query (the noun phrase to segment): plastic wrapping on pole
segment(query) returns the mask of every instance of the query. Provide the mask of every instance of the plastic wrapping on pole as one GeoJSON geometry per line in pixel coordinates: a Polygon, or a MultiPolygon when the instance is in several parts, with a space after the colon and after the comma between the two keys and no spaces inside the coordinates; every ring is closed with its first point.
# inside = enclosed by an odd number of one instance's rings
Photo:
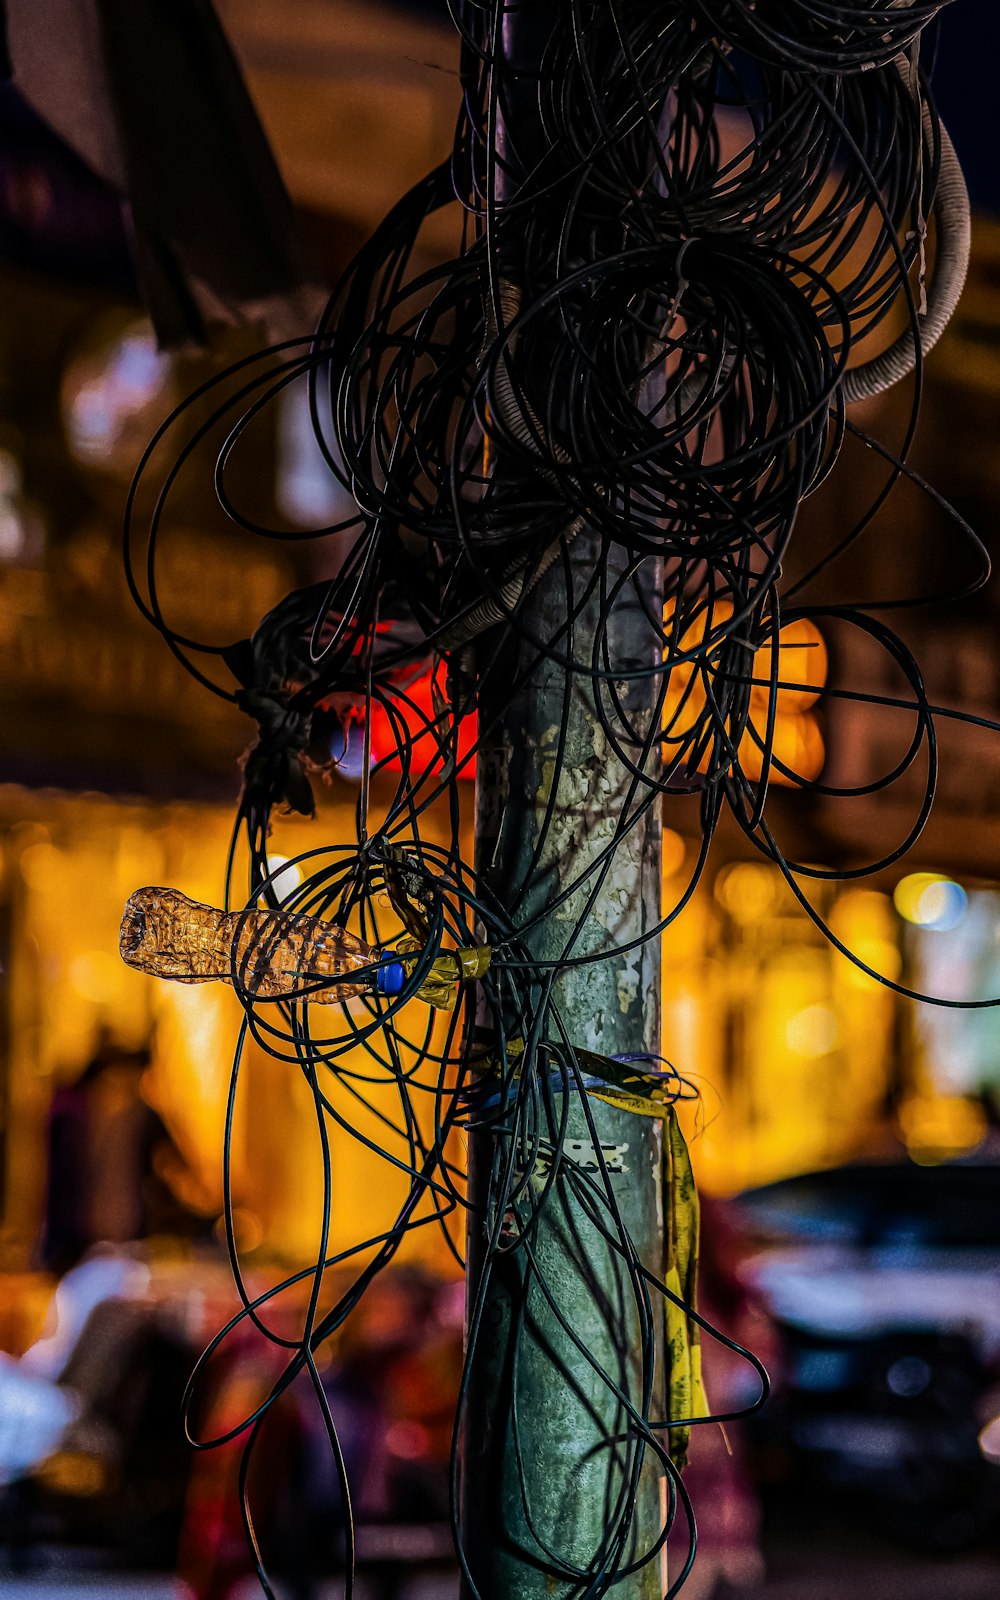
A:
{"type": "MultiPolygon", "coordinates": [[[[472,1575],[482,1599],[583,1594],[602,1578],[599,1554],[609,1521],[618,1515],[638,1450],[625,1409],[595,1365],[640,1409],[652,1355],[641,1350],[639,1311],[622,1262],[563,1181],[549,1192],[532,1234],[533,1266],[523,1249],[500,1253],[491,1263],[463,1432],[461,1529],[472,1575]],[[545,1570],[556,1564],[568,1575],[556,1582],[545,1570]]],[[[558,785],[543,845],[516,920],[521,924],[543,912],[606,848],[619,822],[631,776],[609,749],[586,684],[574,682],[561,764],[555,755],[564,702],[564,669],[552,662],[539,663],[525,688],[511,701],[509,685],[536,653],[526,641],[510,651],[516,658],[488,671],[481,701],[481,727],[500,721],[481,753],[477,789],[477,865],[506,904],[523,880],[545,822],[553,773],[558,785]]],[[[565,971],[552,993],[573,1044],[608,1054],[655,1048],[659,1033],[659,948],[656,940],[626,954],[565,971]]],[[[598,1141],[604,1148],[614,1200],[639,1258],[659,1277],[663,1269],[661,1123],[590,1101],[598,1141]]],[[[618,846],[610,872],[572,953],[578,955],[630,942],[658,921],[661,894],[659,805],[652,805],[618,846]]],[[[474,1305],[485,1267],[491,1166],[497,1133],[476,1132],[470,1138],[469,1296],[474,1305]]],[[[642,1466],[630,1545],[617,1556],[620,1569],[654,1546],[662,1522],[660,1466],[648,1451],[642,1466]]],[[[533,959],[558,960],[593,887],[592,878],[542,918],[526,939],[533,959]]],[[[550,639],[566,617],[562,566],[544,578],[520,615],[526,631],[550,639]]],[[[630,626],[649,658],[628,655],[634,666],[652,664],[652,632],[635,601],[618,609],[611,652],[623,663],[630,626]]],[[[663,1563],[658,1556],[615,1586],[615,1594],[662,1594],[663,1563]]],[[[572,1094],[564,1142],[594,1143],[579,1094],[572,1094]]],[[[653,1302],[658,1352],[650,1414],[663,1416],[662,1305],[653,1302]]],[[[635,723],[653,702],[655,679],[645,679],[624,691],[635,723]]],[[[578,585],[599,555],[595,540],[583,533],[572,549],[578,585]]],[[[576,648],[581,656],[590,649],[586,612],[576,626],[576,648]]]]}

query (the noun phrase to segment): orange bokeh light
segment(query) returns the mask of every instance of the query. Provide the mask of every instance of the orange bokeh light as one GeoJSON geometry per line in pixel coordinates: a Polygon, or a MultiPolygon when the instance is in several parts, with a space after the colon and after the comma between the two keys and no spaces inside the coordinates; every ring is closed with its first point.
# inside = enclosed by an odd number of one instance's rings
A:
{"type": "MultiPolygon", "coordinates": [[[[772,746],[774,757],[804,781],[817,777],[823,766],[825,750],[821,729],[814,710],[828,674],[828,652],[817,626],[806,618],[798,618],[781,628],[779,635],[772,746]]],[[[672,668],[663,714],[663,727],[674,746],[694,729],[706,706],[706,675],[710,684],[726,642],[723,631],[733,614],[731,602],[722,601],[705,608],[681,636],[675,651],[680,655],[698,650],[714,635],[719,635],[710,652],[711,667],[692,661],[682,661],[672,668]]],[[[739,761],[746,776],[753,781],[761,776],[762,754],[758,741],[765,739],[771,700],[772,647],[768,643],[756,651],[753,659],[750,716],[753,732],[745,732],[739,744],[739,761]]],[[[775,783],[789,785],[795,780],[774,766],[770,776],[775,783]]],[[[706,771],[711,757],[707,751],[697,763],[697,770],[706,771]]]]}

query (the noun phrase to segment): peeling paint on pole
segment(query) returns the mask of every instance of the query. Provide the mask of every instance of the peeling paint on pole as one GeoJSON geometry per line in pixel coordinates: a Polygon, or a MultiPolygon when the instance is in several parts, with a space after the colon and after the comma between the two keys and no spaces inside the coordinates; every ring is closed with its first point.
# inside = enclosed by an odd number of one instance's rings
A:
{"type": "MultiPolygon", "coordinates": [[[[587,1351],[637,1403],[641,1403],[640,1321],[622,1264],[562,1183],[550,1191],[533,1243],[538,1279],[529,1274],[523,1250],[502,1254],[491,1270],[464,1430],[462,1501],[463,1535],[477,1589],[484,1600],[582,1595],[598,1576],[591,1571],[608,1520],[607,1483],[623,1481],[629,1426],[624,1410],[587,1360],[587,1351]],[[560,1581],[543,1569],[554,1565],[567,1569],[560,1581]],[[581,1349],[568,1337],[559,1317],[574,1331],[581,1349]],[[521,1449],[514,1445],[515,1408],[521,1449]]],[[[477,790],[477,865],[503,904],[521,898],[515,918],[535,960],[559,960],[597,880],[584,875],[613,841],[633,779],[609,747],[587,684],[573,680],[560,762],[559,733],[566,688],[561,665],[538,662],[527,684],[512,697],[511,686],[536,653],[521,642],[499,669],[486,674],[479,725],[490,730],[477,790]]],[[[659,949],[656,941],[565,972],[555,983],[554,998],[573,1044],[611,1055],[659,1048],[659,949]]],[[[661,1124],[590,1100],[619,1210],[642,1261],[659,1277],[663,1268],[661,1124]]],[[[595,954],[640,937],[660,919],[660,831],[658,802],[648,807],[617,847],[572,953],[595,954]]],[[[654,1543],[662,1520],[658,1465],[646,1458],[626,1564],[654,1543]]],[[[522,613],[526,634],[540,639],[556,637],[566,613],[562,572],[545,579],[522,613]]],[[[638,664],[652,663],[652,635],[645,618],[622,607],[612,647],[638,664]]],[[[477,1133],[470,1140],[470,1198],[480,1209],[486,1206],[494,1134],[477,1133]]],[[[661,1562],[656,1558],[614,1587],[615,1595],[651,1597],[661,1593],[661,1562]]],[[[649,726],[655,678],[618,687],[636,725],[649,726]]],[[[485,1266],[484,1210],[477,1211],[470,1225],[470,1296],[485,1266]]],[[[582,1109],[573,1096],[564,1147],[589,1148],[593,1138],[582,1109]]],[[[583,536],[574,547],[574,565],[582,575],[600,555],[595,542],[583,536]]],[[[575,628],[579,656],[589,652],[596,616],[583,613],[575,628]]],[[[664,1373],[656,1371],[653,1412],[662,1416],[664,1373]]]]}

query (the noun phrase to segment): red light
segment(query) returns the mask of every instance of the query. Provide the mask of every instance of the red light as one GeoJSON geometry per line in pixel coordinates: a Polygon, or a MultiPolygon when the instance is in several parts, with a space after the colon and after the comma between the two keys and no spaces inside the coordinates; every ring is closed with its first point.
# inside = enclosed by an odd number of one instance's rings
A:
{"type": "MultiPolygon", "coordinates": [[[[426,771],[441,772],[444,762],[439,742],[449,736],[451,723],[443,685],[444,669],[439,666],[390,696],[391,712],[378,702],[373,703],[371,713],[371,747],[373,763],[384,764],[387,770],[400,771],[402,764],[398,749],[401,740],[396,731],[402,723],[412,744],[411,767],[416,775],[426,771]]],[[[478,739],[478,720],[474,711],[459,723],[457,746],[457,776],[462,779],[474,779],[476,771],[475,747],[478,739]]]]}

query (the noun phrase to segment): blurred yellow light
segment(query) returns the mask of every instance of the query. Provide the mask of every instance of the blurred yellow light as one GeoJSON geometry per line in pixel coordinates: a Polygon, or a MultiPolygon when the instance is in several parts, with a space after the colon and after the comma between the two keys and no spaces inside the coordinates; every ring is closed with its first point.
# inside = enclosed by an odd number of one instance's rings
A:
{"type": "MultiPolygon", "coordinates": [[[[260,1218],[253,1212],[245,1208],[233,1207],[232,1218],[233,1233],[240,1255],[249,1254],[260,1247],[264,1237],[264,1233],[260,1218]]],[[[225,1242],[226,1234],[224,1217],[219,1217],[213,1229],[213,1235],[221,1245],[225,1242]]]]}
{"type": "Polygon", "coordinates": [[[738,863],[718,873],[714,890],[717,900],[733,919],[740,922],[756,922],[767,914],[774,904],[781,880],[775,869],[761,864],[749,863],[738,863]]]}
{"type": "Polygon", "coordinates": [[[960,1096],[925,1094],[917,1094],[904,1102],[899,1111],[899,1121],[908,1150],[912,1158],[920,1164],[931,1165],[965,1154],[979,1146],[987,1132],[986,1114],[980,1102],[960,1096]]]}
{"type": "MultiPolygon", "coordinates": [[[[830,914],[830,926],[835,935],[862,961],[874,971],[893,981],[899,980],[902,962],[898,941],[899,928],[889,895],[872,889],[843,889],[837,896],[830,914]]],[[[879,982],[845,960],[838,968],[838,980],[851,988],[872,992],[880,990],[879,982]]]]}
{"type": "Polygon", "coordinates": [[[962,887],[944,875],[924,872],[911,874],[899,881],[893,893],[893,901],[900,916],[915,926],[947,932],[961,921],[966,909],[966,896],[962,887]]]}
{"type": "Polygon", "coordinates": [[[37,1476],[49,1490],[74,1497],[91,1497],[107,1491],[112,1475],[109,1465],[98,1456],[81,1451],[60,1450],[46,1459],[37,1472],[37,1476]]]}
{"type": "Polygon", "coordinates": [[[21,873],[26,884],[33,889],[43,888],[58,867],[60,859],[60,853],[52,844],[39,840],[21,851],[19,862],[21,873]]]}
{"type": "MultiPolygon", "coordinates": [[[[809,712],[778,712],[773,729],[772,755],[798,777],[807,781],[818,776],[825,761],[825,746],[819,726],[809,712]]],[[[755,740],[745,734],[739,748],[740,764],[751,782],[760,777],[763,766],[763,753],[755,740]]],[[[780,785],[794,785],[794,780],[772,765],[770,772],[771,781],[780,785]]],[[[763,713],[752,718],[757,736],[763,741],[766,733],[766,708],[763,713]]]]}
{"type": "MultiPolygon", "coordinates": [[[[776,691],[778,714],[807,710],[815,704],[826,682],[828,667],[828,655],[822,635],[811,621],[803,617],[781,628],[778,643],[778,681],[783,686],[776,691]]],[[[753,674],[754,679],[770,680],[772,666],[772,651],[770,645],[765,645],[754,655],[753,674]]],[[[754,685],[751,694],[752,709],[766,711],[770,696],[768,683],[754,685]]]]}
{"type": "Polygon", "coordinates": [[[80,954],[71,961],[68,972],[69,981],[78,994],[99,1004],[106,1004],[118,994],[121,988],[122,964],[110,951],[93,950],[80,954]]]}
{"type": "MultiPolygon", "coordinates": [[[[874,972],[892,982],[899,981],[902,968],[902,957],[897,945],[888,939],[863,938],[851,941],[845,941],[853,954],[874,972]]],[[[845,962],[843,973],[843,981],[852,988],[870,992],[881,990],[882,986],[877,978],[871,976],[853,963],[845,962]]]]}
{"type": "Polygon", "coordinates": [[[839,1041],[839,1032],[836,1014],[830,1007],[820,1004],[816,1004],[804,1008],[790,1017],[786,1025],[785,1036],[788,1048],[795,1053],[810,1058],[817,1058],[834,1051],[839,1041]]]}
{"type": "Polygon", "coordinates": [[[671,876],[680,871],[684,864],[686,853],[686,847],[685,842],[681,835],[669,828],[664,828],[662,835],[662,864],[664,876],[671,876]]]}
{"type": "MultiPolygon", "coordinates": [[[[829,657],[820,631],[808,619],[798,619],[779,630],[777,679],[782,686],[774,694],[775,723],[773,733],[773,753],[793,773],[807,781],[819,776],[826,756],[821,732],[812,710],[826,681],[829,657]]],[[[671,669],[664,705],[663,727],[668,739],[667,752],[690,733],[705,709],[706,699],[702,670],[694,661],[683,661],[671,669]]],[[[767,644],[755,653],[751,669],[750,716],[759,739],[765,738],[771,695],[772,648],[767,644]]],[[[724,600],[703,611],[676,642],[676,654],[695,651],[732,618],[732,604],[724,600]]],[[[762,754],[756,741],[746,732],[739,745],[739,762],[751,782],[761,777],[762,754]]],[[[789,785],[795,781],[772,767],[771,778],[776,784],[789,785]]],[[[698,770],[705,771],[710,758],[707,753],[698,764],[698,770]]],[[[668,605],[664,621],[669,630],[671,609],[668,605]]],[[[713,658],[722,646],[722,640],[712,648],[713,658]]],[[[705,667],[710,678],[715,665],[705,667]]]]}

